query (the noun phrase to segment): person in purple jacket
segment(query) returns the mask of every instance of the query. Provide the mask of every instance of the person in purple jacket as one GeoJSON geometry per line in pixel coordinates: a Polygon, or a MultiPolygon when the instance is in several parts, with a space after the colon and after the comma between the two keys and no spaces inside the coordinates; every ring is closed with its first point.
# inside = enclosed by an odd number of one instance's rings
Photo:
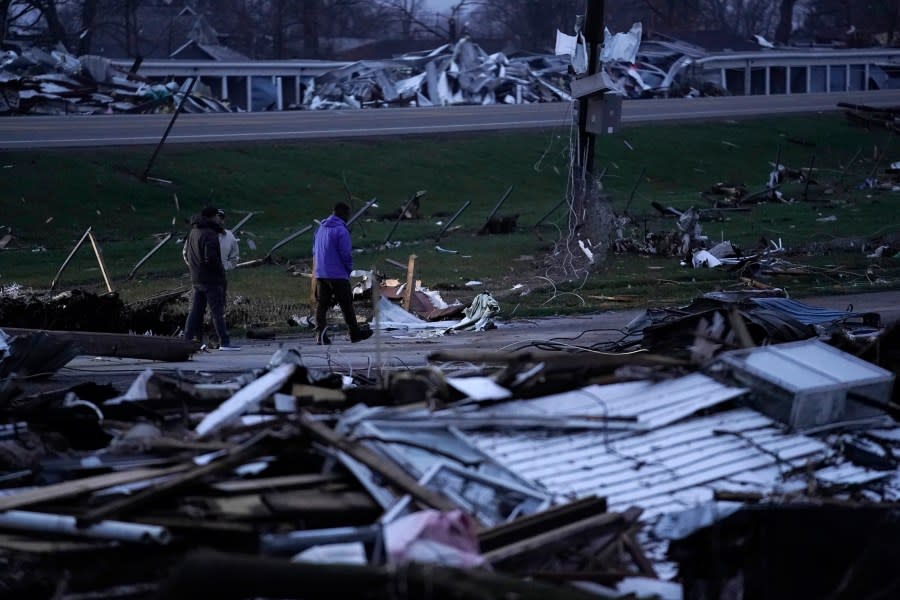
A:
{"type": "Polygon", "coordinates": [[[326,331],[327,327],[326,314],[336,301],[341,309],[350,334],[350,340],[354,343],[367,339],[373,335],[371,329],[362,329],[357,322],[352,302],[352,294],[349,277],[353,269],[351,240],[347,222],[350,218],[350,206],[343,202],[338,202],[334,206],[332,215],[322,222],[315,235],[313,249],[316,283],[316,314],[317,344],[326,345],[332,343],[326,331]]]}

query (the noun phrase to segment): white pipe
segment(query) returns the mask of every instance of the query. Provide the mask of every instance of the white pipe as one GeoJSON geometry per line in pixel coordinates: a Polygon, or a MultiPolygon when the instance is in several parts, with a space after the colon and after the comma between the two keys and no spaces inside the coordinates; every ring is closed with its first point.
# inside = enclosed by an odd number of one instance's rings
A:
{"type": "Polygon", "coordinates": [[[79,527],[76,518],[72,516],[25,511],[11,510],[0,513],[0,527],[35,532],[52,533],[127,542],[167,544],[171,538],[169,531],[164,527],[116,521],[103,521],[87,527],[79,527]]]}
{"type": "Polygon", "coordinates": [[[231,423],[254,406],[279,390],[295,371],[295,364],[283,364],[255,380],[240,390],[204,418],[195,428],[195,432],[200,436],[205,436],[231,423]]]}

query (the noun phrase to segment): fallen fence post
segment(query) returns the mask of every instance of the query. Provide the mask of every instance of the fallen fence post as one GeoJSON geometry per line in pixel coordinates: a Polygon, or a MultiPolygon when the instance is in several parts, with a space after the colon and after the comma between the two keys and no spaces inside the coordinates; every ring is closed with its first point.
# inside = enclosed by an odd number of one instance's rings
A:
{"type": "Polygon", "coordinates": [[[838,186],[842,186],[844,177],[850,168],[856,161],[862,152],[861,146],[856,152],[851,159],[845,166],[842,170],[837,183],[838,186]]]}
{"type": "Polygon", "coordinates": [[[136,263],[126,279],[131,280],[139,269],[167,243],[173,236],[173,235],[170,231],[156,246],[141,259],[136,263]]]}
{"type": "Polygon", "coordinates": [[[232,231],[237,231],[253,217],[257,213],[250,212],[236,224],[232,227],[232,231]]]}
{"type": "Polygon", "coordinates": [[[808,198],[808,192],[813,170],[815,163],[816,157],[814,153],[811,157],[810,163],[806,177],[802,198],[805,200],[809,199],[808,198]]]}
{"type": "MultiPolygon", "coordinates": [[[[360,209],[353,215],[347,223],[348,228],[353,225],[356,221],[364,215],[366,211],[370,208],[376,203],[377,199],[376,197],[373,197],[360,209]]],[[[363,235],[365,236],[365,232],[363,235]]]]}
{"type": "Polygon", "coordinates": [[[486,231],[489,224],[501,207],[505,202],[512,192],[514,188],[511,184],[494,208],[488,217],[485,223],[479,231],[480,234],[486,231]]]}
{"type": "Polygon", "coordinates": [[[440,232],[435,239],[435,243],[438,243],[442,237],[448,230],[452,225],[471,204],[469,199],[453,216],[444,226],[440,232]]]}
{"type": "Polygon", "coordinates": [[[113,291],[101,252],[94,235],[90,230],[88,233],[88,237],[90,241],[97,260],[106,286],[109,293],[112,293],[113,291]]]}
{"type": "Polygon", "coordinates": [[[271,258],[274,252],[290,242],[313,229],[313,225],[308,225],[291,234],[274,245],[263,258],[257,259],[237,264],[237,267],[257,266],[271,261],[271,258]]]}
{"type": "Polygon", "coordinates": [[[549,211],[534,224],[533,229],[536,229],[546,220],[554,213],[564,204],[568,201],[568,198],[563,198],[549,211]]]}
{"type": "Polygon", "coordinates": [[[50,285],[50,291],[54,290],[59,279],[63,272],[67,267],[75,254],[77,252],[87,239],[92,229],[90,226],[88,228],[80,239],[75,245],[67,257],[64,261],[50,285]]]}
{"type": "Polygon", "coordinates": [[[402,209],[396,221],[384,240],[383,245],[387,245],[395,231],[414,200],[418,197],[418,192],[414,192],[406,204],[402,209]]]}
{"type": "Polygon", "coordinates": [[[174,125],[175,121],[180,113],[198,78],[194,77],[191,81],[176,109],[160,141],[156,147],[152,155],[142,176],[143,181],[150,179],[149,174],[154,163],[171,130],[174,125]]]}
{"type": "Polygon", "coordinates": [[[627,213],[628,210],[635,196],[637,190],[645,175],[646,171],[646,167],[642,167],[642,169],[631,190],[628,201],[622,213],[627,213]]]}

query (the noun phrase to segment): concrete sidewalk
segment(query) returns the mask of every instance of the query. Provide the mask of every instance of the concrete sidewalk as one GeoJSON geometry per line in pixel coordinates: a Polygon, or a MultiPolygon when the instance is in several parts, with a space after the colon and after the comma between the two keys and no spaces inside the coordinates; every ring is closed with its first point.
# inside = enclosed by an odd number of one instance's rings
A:
{"type": "MultiPolygon", "coordinates": [[[[240,352],[203,351],[186,362],[166,363],[146,360],[97,357],[77,357],[50,379],[54,387],[69,386],[86,381],[113,385],[123,390],[147,367],[161,373],[186,374],[214,381],[221,381],[233,375],[264,368],[274,353],[283,348],[296,348],[303,358],[304,364],[312,369],[374,373],[379,369],[406,369],[426,365],[428,355],[439,350],[464,350],[479,351],[512,349],[534,342],[553,340],[561,342],[578,337],[573,343],[588,345],[617,340],[623,336],[619,331],[643,310],[635,309],[576,316],[533,319],[519,319],[500,324],[498,329],[485,332],[463,332],[437,338],[417,339],[402,331],[380,332],[365,342],[351,344],[346,334],[335,334],[332,346],[317,346],[312,330],[298,330],[298,334],[265,341],[241,339],[234,342],[243,345],[240,352]]],[[[813,306],[842,310],[880,313],[885,324],[900,320],[900,291],[800,299],[813,306]]]]}

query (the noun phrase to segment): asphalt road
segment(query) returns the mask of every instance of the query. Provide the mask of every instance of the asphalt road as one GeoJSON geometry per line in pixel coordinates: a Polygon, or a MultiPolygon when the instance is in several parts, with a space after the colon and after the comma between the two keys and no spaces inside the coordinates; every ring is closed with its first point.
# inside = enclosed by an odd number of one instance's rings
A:
{"type": "MultiPolygon", "coordinates": [[[[268,112],[264,113],[181,114],[168,138],[168,143],[195,143],[350,138],[495,130],[534,129],[558,127],[569,128],[572,106],[569,102],[547,104],[439,107],[430,108],[268,112]]],[[[683,121],[835,111],[839,101],[880,106],[900,106],[900,89],[870,92],[736,97],[627,100],[622,107],[624,124],[671,121],[683,121]]],[[[116,146],[154,144],[160,140],[170,120],[170,115],[94,115],[90,116],[23,116],[0,118],[0,149],[116,146]]]]}

